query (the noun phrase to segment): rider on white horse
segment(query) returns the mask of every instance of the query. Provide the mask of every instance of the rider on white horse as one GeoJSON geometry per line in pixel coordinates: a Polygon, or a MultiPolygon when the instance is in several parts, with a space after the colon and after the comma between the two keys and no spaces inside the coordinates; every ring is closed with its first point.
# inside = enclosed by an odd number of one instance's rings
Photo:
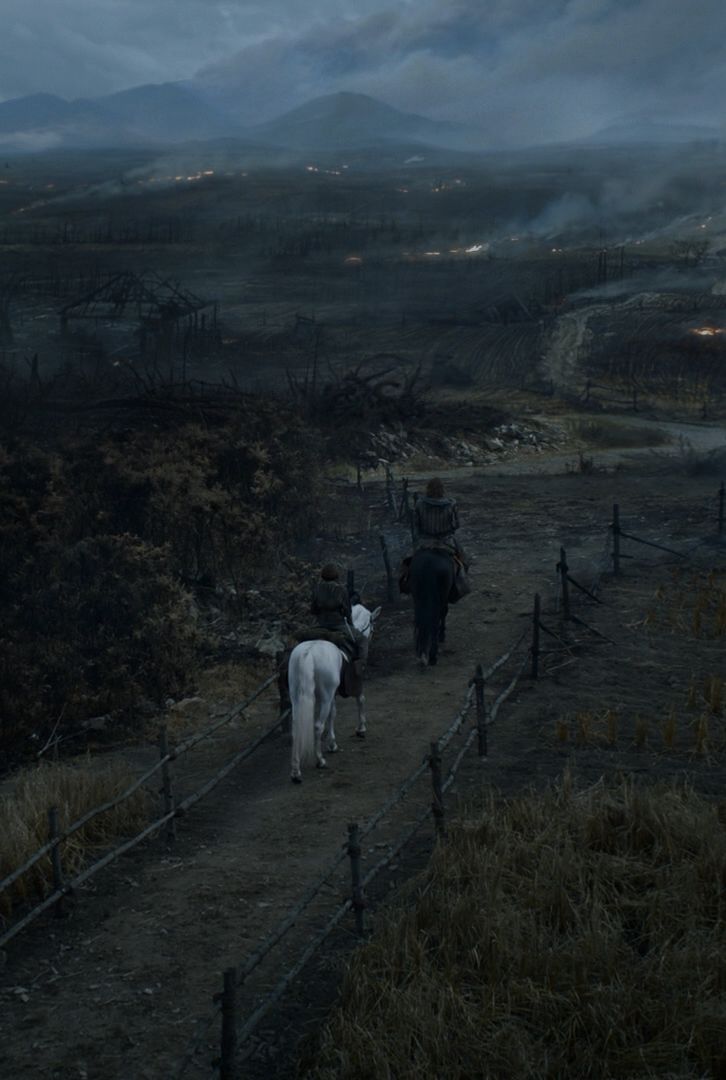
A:
{"type": "MultiPolygon", "coordinates": [[[[343,696],[356,696],[360,692],[357,685],[362,675],[361,660],[366,661],[367,639],[355,626],[352,616],[351,598],[346,587],[339,581],[339,571],[333,563],[322,566],[319,579],[313,585],[310,610],[316,621],[310,628],[295,635],[298,644],[304,641],[319,640],[330,642],[344,653],[346,660],[342,674],[345,684],[342,690],[343,696]]],[[[288,649],[278,655],[279,669],[278,685],[280,696],[280,713],[284,712],[290,705],[288,681],[288,663],[292,649],[288,649]]]]}
{"type": "Polygon", "coordinates": [[[292,754],[291,777],[298,784],[301,779],[301,764],[307,760],[315,760],[319,768],[325,767],[323,744],[330,753],[337,750],[334,725],[336,715],[335,694],[356,698],[358,707],[357,737],[365,738],[366,730],[362,676],[373,626],[380,612],[380,607],[371,612],[361,604],[351,605],[346,588],[339,583],[337,570],[331,563],[322,568],[320,580],[314,585],[311,608],[318,621],[318,626],[299,636],[299,643],[289,655],[288,669],[292,716],[292,754]]]}

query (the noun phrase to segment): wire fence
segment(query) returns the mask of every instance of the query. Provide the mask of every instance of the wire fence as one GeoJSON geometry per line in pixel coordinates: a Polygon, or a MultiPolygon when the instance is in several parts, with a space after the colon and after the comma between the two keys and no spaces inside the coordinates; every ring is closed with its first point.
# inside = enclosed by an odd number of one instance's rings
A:
{"type": "MultiPolygon", "coordinates": [[[[169,798],[170,792],[168,785],[164,788],[168,805],[165,812],[133,837],[116,847],[71,879],[63,881],[61,859],[53,859],[54,888],[50,894],[0,935],[0,949],[45,911],[61,902],[63,898],[108,865],[181,815],[208,793],[238,765],[272,737],[285,723],[290,713],[287,709],[272,725],[228,762],[199,789],[176,804],[169,798]]],[[[9,888],[46,856],[59,851],[62,844],[100,814],[115,808],[128,799],[161,770],[238,717],[278,679],[275,673],[262,682],[253,693],[208,728],[181,743],[175,748],[162,752],[158,761],[115,798],[93,808],[63,830],[55,830],[49,841],[38,849],[22,864],[0,881],[0,892],[9,888]]],[[[159,742],[163,749],[167,746],[164,732],[159,742]]],[[[49,818],[54,821],[53,808],[49,808],[49,818]]]]}
{"type": "MultiPolygon", "coordinates": [[[[488,755],[487,732],[529,665],[532,680],[539,678],[540,632],[557,641],[559,653],[572,651],[572,644],[563,639],[563,627],[568,620],[590,633],[592,639],[615,643],[573,611],[570,585],[595,606],[603,603],[598,594],[605,573],[620,574],[620,560],[631,556],[622,551],[622,542],[641,545],[690,561],[692,552],[683,552],[621,528],[619,504],[614,505],[603,548],[587,586],[571,573],[564,547],[556,567],[556,610],[560,617],[559,634],[542,619],[540,594],[535,595],[531,629],[523,632],[485,671],[480,663],[470,679],[461,709],[421,762],[362,827],[350,824],[347,841],[249,958],[225,971],[224,986],[212,1015],[202,1022],[206,1033],[221,1013],[222,1019],[221,1055],[215,1062],[221,1080],[234,1078],[240,1047],[350,910],[355,913],[357,933],[363,932],[364,890],[407,844],[429,815],[434,816],[438,836],[445,836],[444,793],[449,790],[476,737],[480,759],[488,755]],[[237,991],[300,918],[347,858],[351,862],[352,896],[337,908],[294,964],[240,1027],[237,1021],[237,991]],[[407,795],[428,771],[432,775],[433,801],[364,877],[360,867],[360,844],[407,795]],[[441,756],[465,722],[474,704],[477,716],[444,781],[441,777],[441,756]],[[485,689],[490,680],[516,658],[514,672],[487,709],[485,689]]],[[[274,672],[246,698],[218,721],[169,750],[163,731],[158,761],[114,799],[93,808],[63,830],[51,827],[50,839],[0,882],[0,892],[9,888],[48,854],[53,859],[54,887],[50,894],[0,935],[0,949],[46,911],[109,864],[175,820],[215,788],[232,770],[283,728],[289,718],[289,710],[226,763],[198,789],[177,803],[173,797],[168,770],[173,762],[238,717],[278,679],[274,672]],[[97,816],[116,807],[140,789],[160,770],[163,778],[164,812],[140,831],[70,879],[63,880],[59,854],[62,844],[97,816]]],[[[386,505],[397,523],[407,526],[413,514],[408,483],[404,480],[400,500],[396,495],[392,471],[386,471],[386,505]]],[[[724,540],[724,482],[720,485],[716,506],[707,507],[716,519],[716,539],[724,540]]],[[[206,1042],[202,1035],[188,1052],[177,1075],[181,1076],[206,1042]]],[[[391,565],[384,540],[381,536],[389,599],[393,601],[391,565]]],[[[353,572],[348,573],[349,590],[354,591],[353,572]]]]}

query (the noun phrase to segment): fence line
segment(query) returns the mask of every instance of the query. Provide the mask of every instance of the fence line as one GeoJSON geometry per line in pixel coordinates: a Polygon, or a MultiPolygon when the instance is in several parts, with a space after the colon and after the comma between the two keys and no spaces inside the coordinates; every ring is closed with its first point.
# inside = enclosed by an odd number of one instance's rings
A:
{"type": "MultiPolygon", "coordinates": [[[[184,799],[175,807],[148,825],[138,834],[123,844],[113,849],[99,860],[54,891],[38,905],[29,912],[18,922],[12,925],[0,938],[0,948],[8,942],[52,905],[71,892],[107,865],[132,849],[144,840],[176,817],[181,815],[210,791],[238,764],[252,753],[276,732],[285,716],[284,712],[281,717],[248,746],[240,752],[204,785],[201,789],[184,799]]],[[[46,848],[57,847],[63,838],[63,834],[53,840],[46,848]]],[[[157,763],[154,773],[161,763],[157,763]]]]}
{"type": "MultiPolygon", "coordinates": [[[[236,969],[237,975],[234,987],[240,987],[277,944],[319,893],[349,853],[349,845],[345,845],[304,894],[296,905],[291,909],[247,960],[236,969]]],[[[237,1044],[244,1042],[312,956],[354,904],[352,899],[345,902],[313,940],[292,969],[286,973],[237,1034],[237,1044]]],[[[407,795],[409,791],[430,767],[430,754],[422,761],[357,833],[359,842],[371,833],[380,820],[407,795]]],[[[474,696],[473,679],[468,688],[465,701],[451,724],[436,743],[441,751],[452,740],[470,711],[474,696]]],[[[431,811],[429,806],[417,818],[413,827],[365,877],[361,883],[361,889],[400,851],[414,834],[431,811]]],[[[485,677],[490,677],[507,662],[526,637],[526,631],[517,638],[512,646],[488,667],[485,677]]],[[[202,1045],[202,1037],[197,1037],[175,1077],[181,1077],[202,1045]]],[[[222,996],[218,994],[216,1008],[203,1024],[203,1030],[207,1032],[223,1009],[222,996]]],[[[466,742],[466,750],[456,757],[454,772],[458,768],[477,730],[474,726],[466,742]]],[[[511,693],[519,676],[518,672],[505,695],[511,693]]],[[[442,792],[453,782],[453,774],[443,787],[442,792]]]]}
{"type": "MultiPolygon", "coordinates": [[[[345,844],[332,861],[305,892],[302,897],[270,933],[262,944],[244,963],[236,968],[235,987],[241,986],[297,921],[300,916],[328,882],[335,871],[345,860],[349,852],[345,844]]],[[[429,758],[427,755],[420,766],[413,770],[392,795],[368,820],[358,833],[359,841],[367,837],[391,809],[405,798],[409,791],[429,768],[429,758]]],[[[439,749],[444,749],[461,727],[472,705],[474,689],[470,684],[463,705],[450,725],[438,740],[439,749]]],[[[514,644],[487,669],[486,677],[489,677],[505,663],[524,640],[526,633],[521,634],[514,644]]],[[[196,1048],[188,1052],[178,1076],[182,1075],[196,1052],[196,1048]]],[[[222,1010],[220,1004],[205,1024],[206,1029],[222,1010]]],[[[348,902],[348,907],[352,907],[352,902],[348,902]]]]}
{"type": "MultiPolygon", "coordinates": [[[[160,759],[145,773],[115,798],[93,808],[41,847],[20,866],[0,881],[0,893],[7,888],[52,850],[68,839],[97,816],[116,807],[131,796],[157,772],[165,766],[213,734],[220,728],[238,716],[264,692],[278,676],[274,673],[264,681],[251,695],[222,718],[203,732],[189,739],[167,753],[161,755],[160,759]]],[[[279,719],[275,727],[279,726],[279,719]]]]}
{"type": "MultiPolygon", "coordinates": [[[[354,905],[353,898],[348,898],[335,912],[306,948],[291,969],[285,973],[265,999],[249,1017],[241,1029],[236,1032],[236,1044],[239,1048],[254,1032],[263,1018],[282,996],[290,984],[303,969],[323,943],[354,905]]],[[[433,811],[433,807],[428,805],[419,814],[411,826],[365,876],[360,884],[364,890],[411,840],[423,822],[433,811]]],[[[474,726],[457,756],[441,789],[442,793],[449,789],[477,732],[474,726]]],[[[514,678],[498,698],[489,721],[493,721],[500,706],[513,691],[527,662],[526,655],[514,678]]],[[[466,703],[446,734],[453,734],[471,705],[472,691],[470,686],[466,703]]],[[[429,757],[417,773],[422,772],[429,768],[429,757]]],[[[494,671],[504,661],[501,657],[493,667],[494,671]]],[[[504,657],[509,658],[516,645],[504,657]]],[[[517,645],[523,640],[523,636],[518,639],[517,645]]]]}
{"type": "MultiPolygon", "coordinates": [[[[217,786],[230,772],[276,732],[286,717],[284,713],[274,724],[228,762],[200,788],[145,827],[139,834],[117,847],[70,880],[64,882],[0,938],[0,947],[13,938],[33,920],[103,868],[183,813],[217,786]]],[[[0,891],[8,887],[48,853],[56,853],[60,844],[99,814],[117,806],[142,786],[148,779],[174,759],[197,745],[239,715],[277,679],[276,673],[266,679],[251,696],[210,727],[166,753],[162,742],[162,755],[157,763],[116,798],[89,811],[65,830],[56,834],[22,865],[0,882],[0,891]]],[[[256,968],[324,886],[349,852],[343,847],[329,867],[253,955],[235,973],[235,985],[239,985],[256,968]]],[[[558,585],[568,580],[592,600],[611,557],[614,571],[618,572],[620,558],[629,557],[618,550],[621,537],[685,558],[682,553],[625,532],[620,528],[619,509],[616,503],[607,536],[612,535],[612,555],[606,550],[590,592],[568,574],[564,549],[558,569],[564,568],[558,579],[558,585]]],[[[239,1035],[240,1043],[249,1036],[262,1018],[355,902],[347,900],[305,950],[299,961],[277,985],[268,998],[248,1020],[239,1035]]],[[[446,747],[463,723],[471,707],[477,682],[486,680],[508,661],[528,635],[525,630],[513,645],[483,673],[479,665],[475,678],[470,682],[464,704],[451,725],[434,745],[438,754],[446,747]]],[[[511,681],[494,702],[484,727],[493,723],[501,706],[514,690],[531,655],[534,678],[539,650],[535,643],[540,629],[554,637],[569,651],[569,646],[541,622],[537,594],[532,631],[535,639],[511,681]]],[[[391,808],[399,803],[432,763],[430,754],[409,776],[358,833],[360,839],[368,835],[391,808]]],[[[361,884],[364,888],[395,856],[410,839],[431,811],[428,806],[412,827],[366,876],[361,884]]],[[[448,790],[478,730],[474,725],[457,757],[439,794],[448,790]]],[[[724,488],[723,481],[719,490],[718,535],[723,532],[724,488]]],[[[568,617],[602,637],[606,637],[568,611],[568,617]]]]}

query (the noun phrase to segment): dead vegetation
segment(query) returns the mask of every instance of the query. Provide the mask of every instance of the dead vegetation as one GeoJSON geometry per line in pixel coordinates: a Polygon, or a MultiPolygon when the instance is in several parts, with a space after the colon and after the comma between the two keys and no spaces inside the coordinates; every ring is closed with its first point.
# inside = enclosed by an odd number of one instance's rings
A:
{"type": "Polygon", "coordinates": [[[0,434],[0,564],[0,597],[6,614],[0,637],[0,753],[24,757],[42,747],[52,729],[63,739],[101,717],[138,728],[142,717],[159,708],[166,698],[187,692],[203,655],[215,646],[218,633],[204,617],[204,605],[213,600],[217,618],[245,619],[250,591],[263,578],[279,570],[292,545],[318,525],[319,457],[314,434],[294,410],[271,399],[223,391],[185,399],[173,390],[122,402],[81,430],[66,427],[45,438],[0,434]]]}
{"type": "Polygon", "coordinates": [[[726,632],[726,570],[692,571],[673,570],[670,581],[660,584],[654,594],[655,603],[646,612],[645,625],[667,629],[672,634],[685,634],[692,637],[712,640],[723,637],[726,632]]]}
{"type": "Polygon", "coordinates": [[[314,1058],[305,1060],[299,1074],[310,1080],[463,1080],[467,1078],[568,1078],[721,1077],[726,1069],[724,994],[726,986],[726,935],[722,909],[726,870],[726,837],[721,810],[687,787],[667,785],[644,789],[627,782],[574,794],[567,773],[562,784],[544,795],[531,794],[502,802],[491,794],[484,807],[459,822],[393,913],[382,919],[372,940],[354,954],[344,979],[340,1003],[323,1032],[314,1058]]]}
{"type": "MultiPolygon", "coordinates": [[[[0,879],[22,863],[48,840],[48,808],[58,807],[61,831],[92,808],[116,797],[130,784],[130,772],[120,763],[99,762],[88,756],[70,764],[55,762],[44,763],[20,773],[8,794],[0,796],[0,879]]],[[[65,877],[76,873],[90,853],[110,845],[116,837],[133,834],[147,821],[149,793],[142,788],[117,807],[96,817],[61,845],[62,863],[65,877]]],[[[16,905],[48,892],[52,881],[51,859],[48,854],[0,896],[0,917],[9,915],[16,905]]]]}
{"type": "Polygon", "coordinates": [[[673,705],[662,711],[658,709],[583,708],[557,716],[554,722],[554,741],[561,746],[569,745],[582,748],[606,748],[614,751],[631,749],[661,753],[711,756],[722,753],[726,747],[726,710],[724,706],[724,680],[720,675],[692,676],[685,700],[680,707],[673,705]]]}

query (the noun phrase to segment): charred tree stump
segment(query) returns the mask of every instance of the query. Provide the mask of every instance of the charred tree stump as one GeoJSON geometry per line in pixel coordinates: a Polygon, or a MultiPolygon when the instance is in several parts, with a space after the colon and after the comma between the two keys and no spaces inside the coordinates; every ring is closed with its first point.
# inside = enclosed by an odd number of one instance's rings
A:
{"type": "Polygon", "coordinates": [[[560,559],[557,565],[557,569],[560,575],[560,579],[562,603],[562,616],[564,620],[568,619],[570,615],[569,600],[569,586],[568,573],[569,569],[566,559],[566,553],[564,547],[560,547],[560,559]]]}
{"type": "MultiPolygon", "coordinates": [[[[54,892],[62,889],[64,884],[60,846],[60,835],[59,812],[58,807],[51,807],[48,811],[48,832],[50,842],[56,841],[51,851],[51,861],[54,892]]],[[[64,912],[63,897],[59,897],[53,908],[55,918],[63,918],[64,912]]]]}
{"type": "Polygon", "coordinates": [[[350,861],[351,873],[351,896],[355,919],[356,933],[361,938],[364,933],[364,918],[365,902],[362,887],[361,862],[361,848],[359,834],[359,826],[355,823],[350,823],[348,827],[348,840],[347,849],[350,861]]]}
{"type": "Polygon", "coordinates": [[[477,665],[475,675],[472,681],[475,688],[476,714],[477,731],[478,739],[478,754],[480,758],[488,757],[487,732],[487,723],[485,697],[485,680],[483,674],[483,668],[481,663],[477,665]]]}
{"type": "Polygon", "coordinates": [[[385,536],[381,533],[379,537],[386,574],[387,584],[387,598],[389,603],[393,604],[395,601],[395,593],[393,572],[385,536]]]}
{"type": "Polygon", "coordinates": [[[613,505],[613,518],[612,522],[613,546],[612,554],[613,564],[613,573],[617,575],[620,571],[620,548],[621,534],[619,512],[619,506],[617,503],[613,505]]]}
{"type": "Polygon", "coordinates": [[[438,742],[431,742],[430,747],[429,763],[431,771],[433,795],[432,808],[437,836],[442,840],[445,836],[445,818],[443,798],[441,768],[442,760],[438,742]]]}
{"type": "Polygon", "coordinates": [[[532,635],[531,656],[531,678],[535,680],[538,678],[539,668],[540,644],[540,627],[541,623],[540,614],[540,594],[536,593],[534,599],[532,635]]]}
{"type": "Polygon", "coordinates": [[[215,996],[215,1001],[221,1001],[222,1011],[222,1024],[220,1052],[220,1057],[218,1061],[220,1080],[237,1080],[236,1058],[237,1046],[236,1013],[236,996],[237,984],[235,968],[228,968],[224,973],[223,993],[215,996]]]}
{"type": "MultiPolygon", "coordinates": [[[[159,734],[159,745],[160,757],[163,762],[162,767],[162,787],[160,792],[163,797],[163,811],[164,815],[171,813],[175,808],[172,784],[170,760],[163,760],[168,758],[169,753],[168,734],[166,725],[162,725],[159,734]]],[[[176,839],[176,820],[173,816],[166,823],[164,830],[164,838],[169,844],[176,839]]]]}

